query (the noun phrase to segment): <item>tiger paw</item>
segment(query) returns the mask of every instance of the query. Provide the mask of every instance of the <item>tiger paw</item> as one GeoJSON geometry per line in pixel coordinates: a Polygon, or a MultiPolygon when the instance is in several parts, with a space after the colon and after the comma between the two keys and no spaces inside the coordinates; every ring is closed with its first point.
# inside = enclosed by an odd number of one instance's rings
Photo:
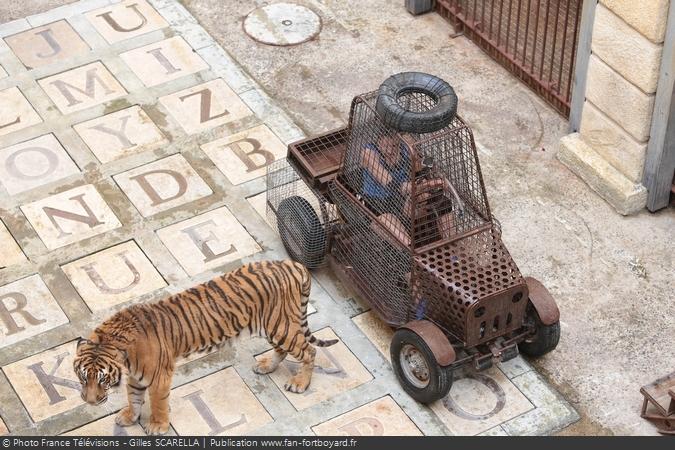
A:
{"type": "Polygon", "coordinates": [[[258,374],[262,375],[267,374],[273,372],[276,368],[271,359],[267,357],[262,357],[253,367],[253,371],[258,374]]]}
{"type": "Polygon", "coordinates": [[[303,376],[295,375],[286,383],[284,387],[288,391],[295,393],[302,393],[306,390],[310,383],[310,380],[303,376]]]}
{"type": "Polygon", "coordinates": [[[115,423],[120,426],[124,427],[133,425],[137,422],[139,417],[134,415],[129,407],[124,407],[118,414],[115,419],[115,423]]]}
{"type": "Polygon", "coordinates": [[[144,432],[148,435],[162,435],[168,432],[169,428],[169,422],[162,422],[156,421],[151,418],[148,422],[143,425],[144,432]]]}

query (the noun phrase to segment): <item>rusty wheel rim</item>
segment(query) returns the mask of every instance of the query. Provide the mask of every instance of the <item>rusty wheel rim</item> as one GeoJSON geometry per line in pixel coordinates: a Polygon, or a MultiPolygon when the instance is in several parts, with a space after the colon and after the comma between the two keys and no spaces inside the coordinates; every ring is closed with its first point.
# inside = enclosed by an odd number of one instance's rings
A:
{"type": "Polygon", "coordinates": [[[400,364],[403,374],[408,382],[417,388],[422,389],[426,388],[428,386],[430,377],[430,372],[428,364],[422,353],[417,348],[410,344],[405,344],[399,353],[400,364]]]}

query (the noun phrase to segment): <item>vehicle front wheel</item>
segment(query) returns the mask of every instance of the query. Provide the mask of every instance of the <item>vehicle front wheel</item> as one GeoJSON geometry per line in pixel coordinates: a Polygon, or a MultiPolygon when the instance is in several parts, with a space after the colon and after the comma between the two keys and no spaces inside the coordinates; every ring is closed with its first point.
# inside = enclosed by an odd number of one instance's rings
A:
{"type": "Polygon", "coordinates": [[[559,342],[561,330],[559,321],[549,325],[543,324],[537,312],[532,308],[528,308],[529,320],[534,324],[535,332],[518,345],[519,351],[529,356],[538,357],[543,355],[555,349],[559,342]]]}
{"type": "Polygon", "coordinates": [[[306,199],[299,196],[292,196],[281,201],[277,210],[277,220],[278,230],[283,243],[290,256],[296,261],[311,269],[319,267],[323,264],[326,250],[326,235],[324,227],[314,209],[306,199]]]}
{"type": "Polygon", "coordinates": [[[400,328],[394,334],[390,348],[391,359],[395,374],[404,390],[417,401],[426,404],[441,399],[447,395],[452,385],[453,379],[452,369],[439,366],[428,346],[420,336],[408,329],[400,328]]]}

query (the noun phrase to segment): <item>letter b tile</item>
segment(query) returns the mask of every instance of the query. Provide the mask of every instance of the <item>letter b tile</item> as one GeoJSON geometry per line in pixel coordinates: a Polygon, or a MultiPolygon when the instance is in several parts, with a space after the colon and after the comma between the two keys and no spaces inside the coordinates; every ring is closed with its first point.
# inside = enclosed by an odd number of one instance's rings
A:
{"type": "Polygon", "coordinates": [[[212,194],[212,190],[189,164],[182,155],[177,154],[114,176],[114,179],[144,217],[148,217],[212,194]]]}

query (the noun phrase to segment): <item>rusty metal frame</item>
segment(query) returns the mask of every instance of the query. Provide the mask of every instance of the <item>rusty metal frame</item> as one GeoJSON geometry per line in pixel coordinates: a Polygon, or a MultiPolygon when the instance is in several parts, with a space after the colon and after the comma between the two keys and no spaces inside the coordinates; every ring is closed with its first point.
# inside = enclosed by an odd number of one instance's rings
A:
{"type": "Polygon", "coordinates": [[[453,23],[456,33],[464,34],[537,93],[563,115],[568,116],[570,112],[574,70],[581,12],[582,0],[437,0],[436,11],[453,23]]]}

